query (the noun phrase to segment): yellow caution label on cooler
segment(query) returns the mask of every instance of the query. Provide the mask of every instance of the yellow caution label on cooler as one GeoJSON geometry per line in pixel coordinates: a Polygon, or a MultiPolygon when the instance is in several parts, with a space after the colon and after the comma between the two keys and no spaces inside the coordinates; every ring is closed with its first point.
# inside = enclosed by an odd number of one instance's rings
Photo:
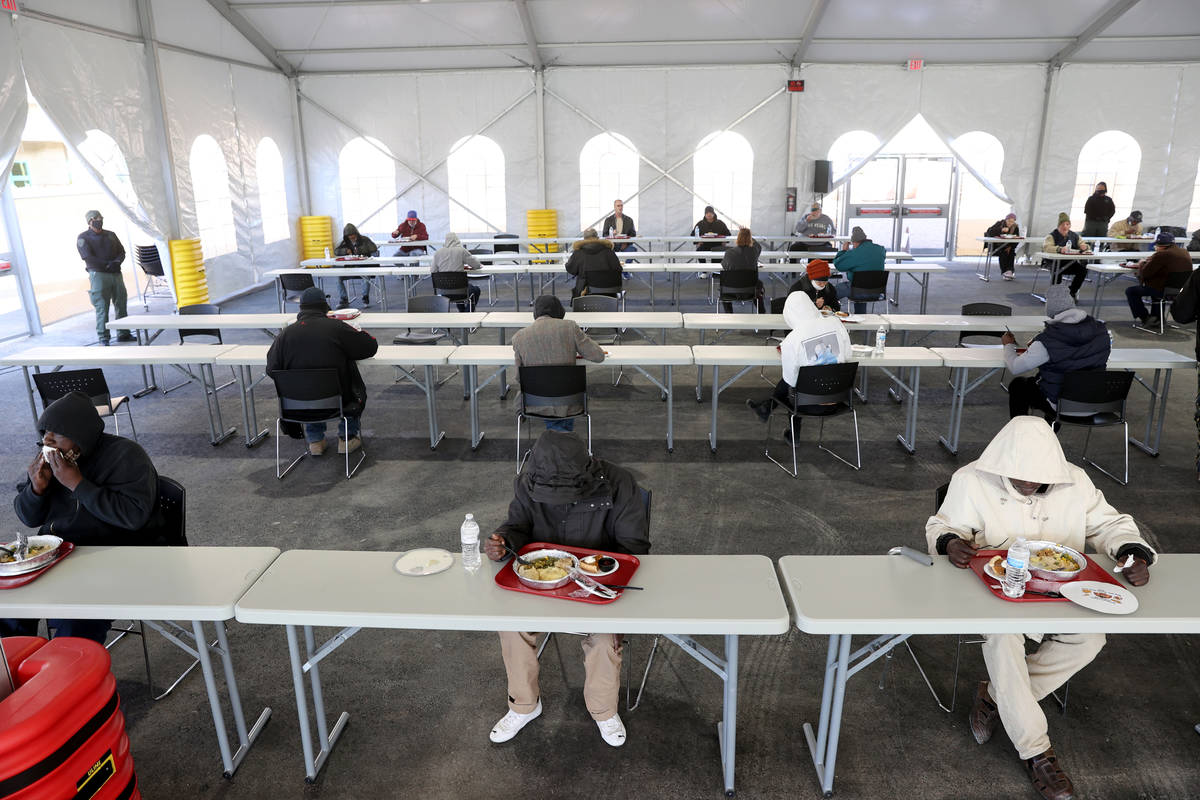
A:
{"type": "Polygon", "coordinates": [[[108,750],[101,759],[97,761],[77,783],[77,791],[74,800],[86,800],[95,796],[98,791],[115,775],[115,763],[112,751],[108,750]]]}

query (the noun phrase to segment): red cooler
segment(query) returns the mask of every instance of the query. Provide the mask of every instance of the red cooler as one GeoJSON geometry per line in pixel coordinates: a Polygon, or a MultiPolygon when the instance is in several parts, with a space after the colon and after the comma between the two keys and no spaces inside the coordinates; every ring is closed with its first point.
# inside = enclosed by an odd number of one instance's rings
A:
{"type": "Polygon", "coordinates": [[[4,647],[16,686],[15,692],[0,702],[0,797],[9,800],[89,800],[141,800],[107,650],[93,641],[76,638],[58,638],[48,642],[30,637],[5,638],[4,647]]]}

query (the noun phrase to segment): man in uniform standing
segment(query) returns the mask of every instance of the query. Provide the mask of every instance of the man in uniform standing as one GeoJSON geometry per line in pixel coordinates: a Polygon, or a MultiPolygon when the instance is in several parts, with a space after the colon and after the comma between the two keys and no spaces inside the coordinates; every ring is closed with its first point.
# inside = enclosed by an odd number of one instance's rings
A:
{"type": "MultiPolygon", "coordinates": [[[[96,314],[96,330],[99,343],[107,347],[110,342],[110,333],[106,326],[108,321],[108,306],[112,303],[117,319],[127,316],[127,294],[121,270],[126,253],[116,234],[103,228],[103,218],[99,210],[88,210],[85,216],[88,228],[77,237],[76,246],[81,258],[85,262],[90,281],[89,296],[96,314]]],[[[132,342],[134,338],[129,330],[120,330],[117,337],[117,342],[132,342]]]]}

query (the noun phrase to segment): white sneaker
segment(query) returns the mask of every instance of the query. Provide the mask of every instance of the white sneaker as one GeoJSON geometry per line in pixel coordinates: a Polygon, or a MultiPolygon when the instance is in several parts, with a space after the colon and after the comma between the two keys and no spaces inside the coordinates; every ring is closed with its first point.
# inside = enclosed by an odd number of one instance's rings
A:
{"type": "Polygon", "coordinates": [[[625,743],[626,737],[626,730],[624,725],[618,714],[606,720],[596,722],[604,741],[611,746],[616,747],[620,747],[625,743]]]}
{"type": "MultiPolygon", "coordinates": [[[[509,710],[504,717],[500,719],[490,732],[489,739],[494,743],[504,743],[515,737],[527,724],[542,714],[542,705],[539,698],[538,703],[534,710],[527,714],[522,714],[509,710]]],[[[621,734],[623,741],[624,731],[622,726],[621,734]]]]}
{"type": "Polygon", "coordinates": [[[1005,281],[1010,281],[1014,280],[1014,272],[1004,272],[1002,276],[1005,281]]]}

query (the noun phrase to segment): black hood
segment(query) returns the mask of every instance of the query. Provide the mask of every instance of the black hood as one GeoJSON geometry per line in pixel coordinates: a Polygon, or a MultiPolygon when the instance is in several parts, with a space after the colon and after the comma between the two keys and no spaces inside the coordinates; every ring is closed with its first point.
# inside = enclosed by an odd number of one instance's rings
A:
{"type": "Polygon", "coordinates": [[[553,504],[563,504],[575,502],[595,495],[605,482],[601,463],[589,454],[584,443],[572,434],[554,431],[546,431],[538,439],[525,466],[522,478],[534,502],[553,504]]]}
{"type": "Polygon", "coordinates": [[[352,224],[348,223],[344,226],[343,233],[343,238],[347,238],[351,235],[359,236],[359,232],[356,226],[352,224]]]}
{"type": "Polygon", "coordinates": [[[81,392],[76,391],[62,397],[50,404],[39,418],[38,423],[39,432],[44,434],[48,430],[71,439],[78,445],[82,456],[86,456],[94,450],[104,430],[104,425],[90,398],[81,392]]]}

